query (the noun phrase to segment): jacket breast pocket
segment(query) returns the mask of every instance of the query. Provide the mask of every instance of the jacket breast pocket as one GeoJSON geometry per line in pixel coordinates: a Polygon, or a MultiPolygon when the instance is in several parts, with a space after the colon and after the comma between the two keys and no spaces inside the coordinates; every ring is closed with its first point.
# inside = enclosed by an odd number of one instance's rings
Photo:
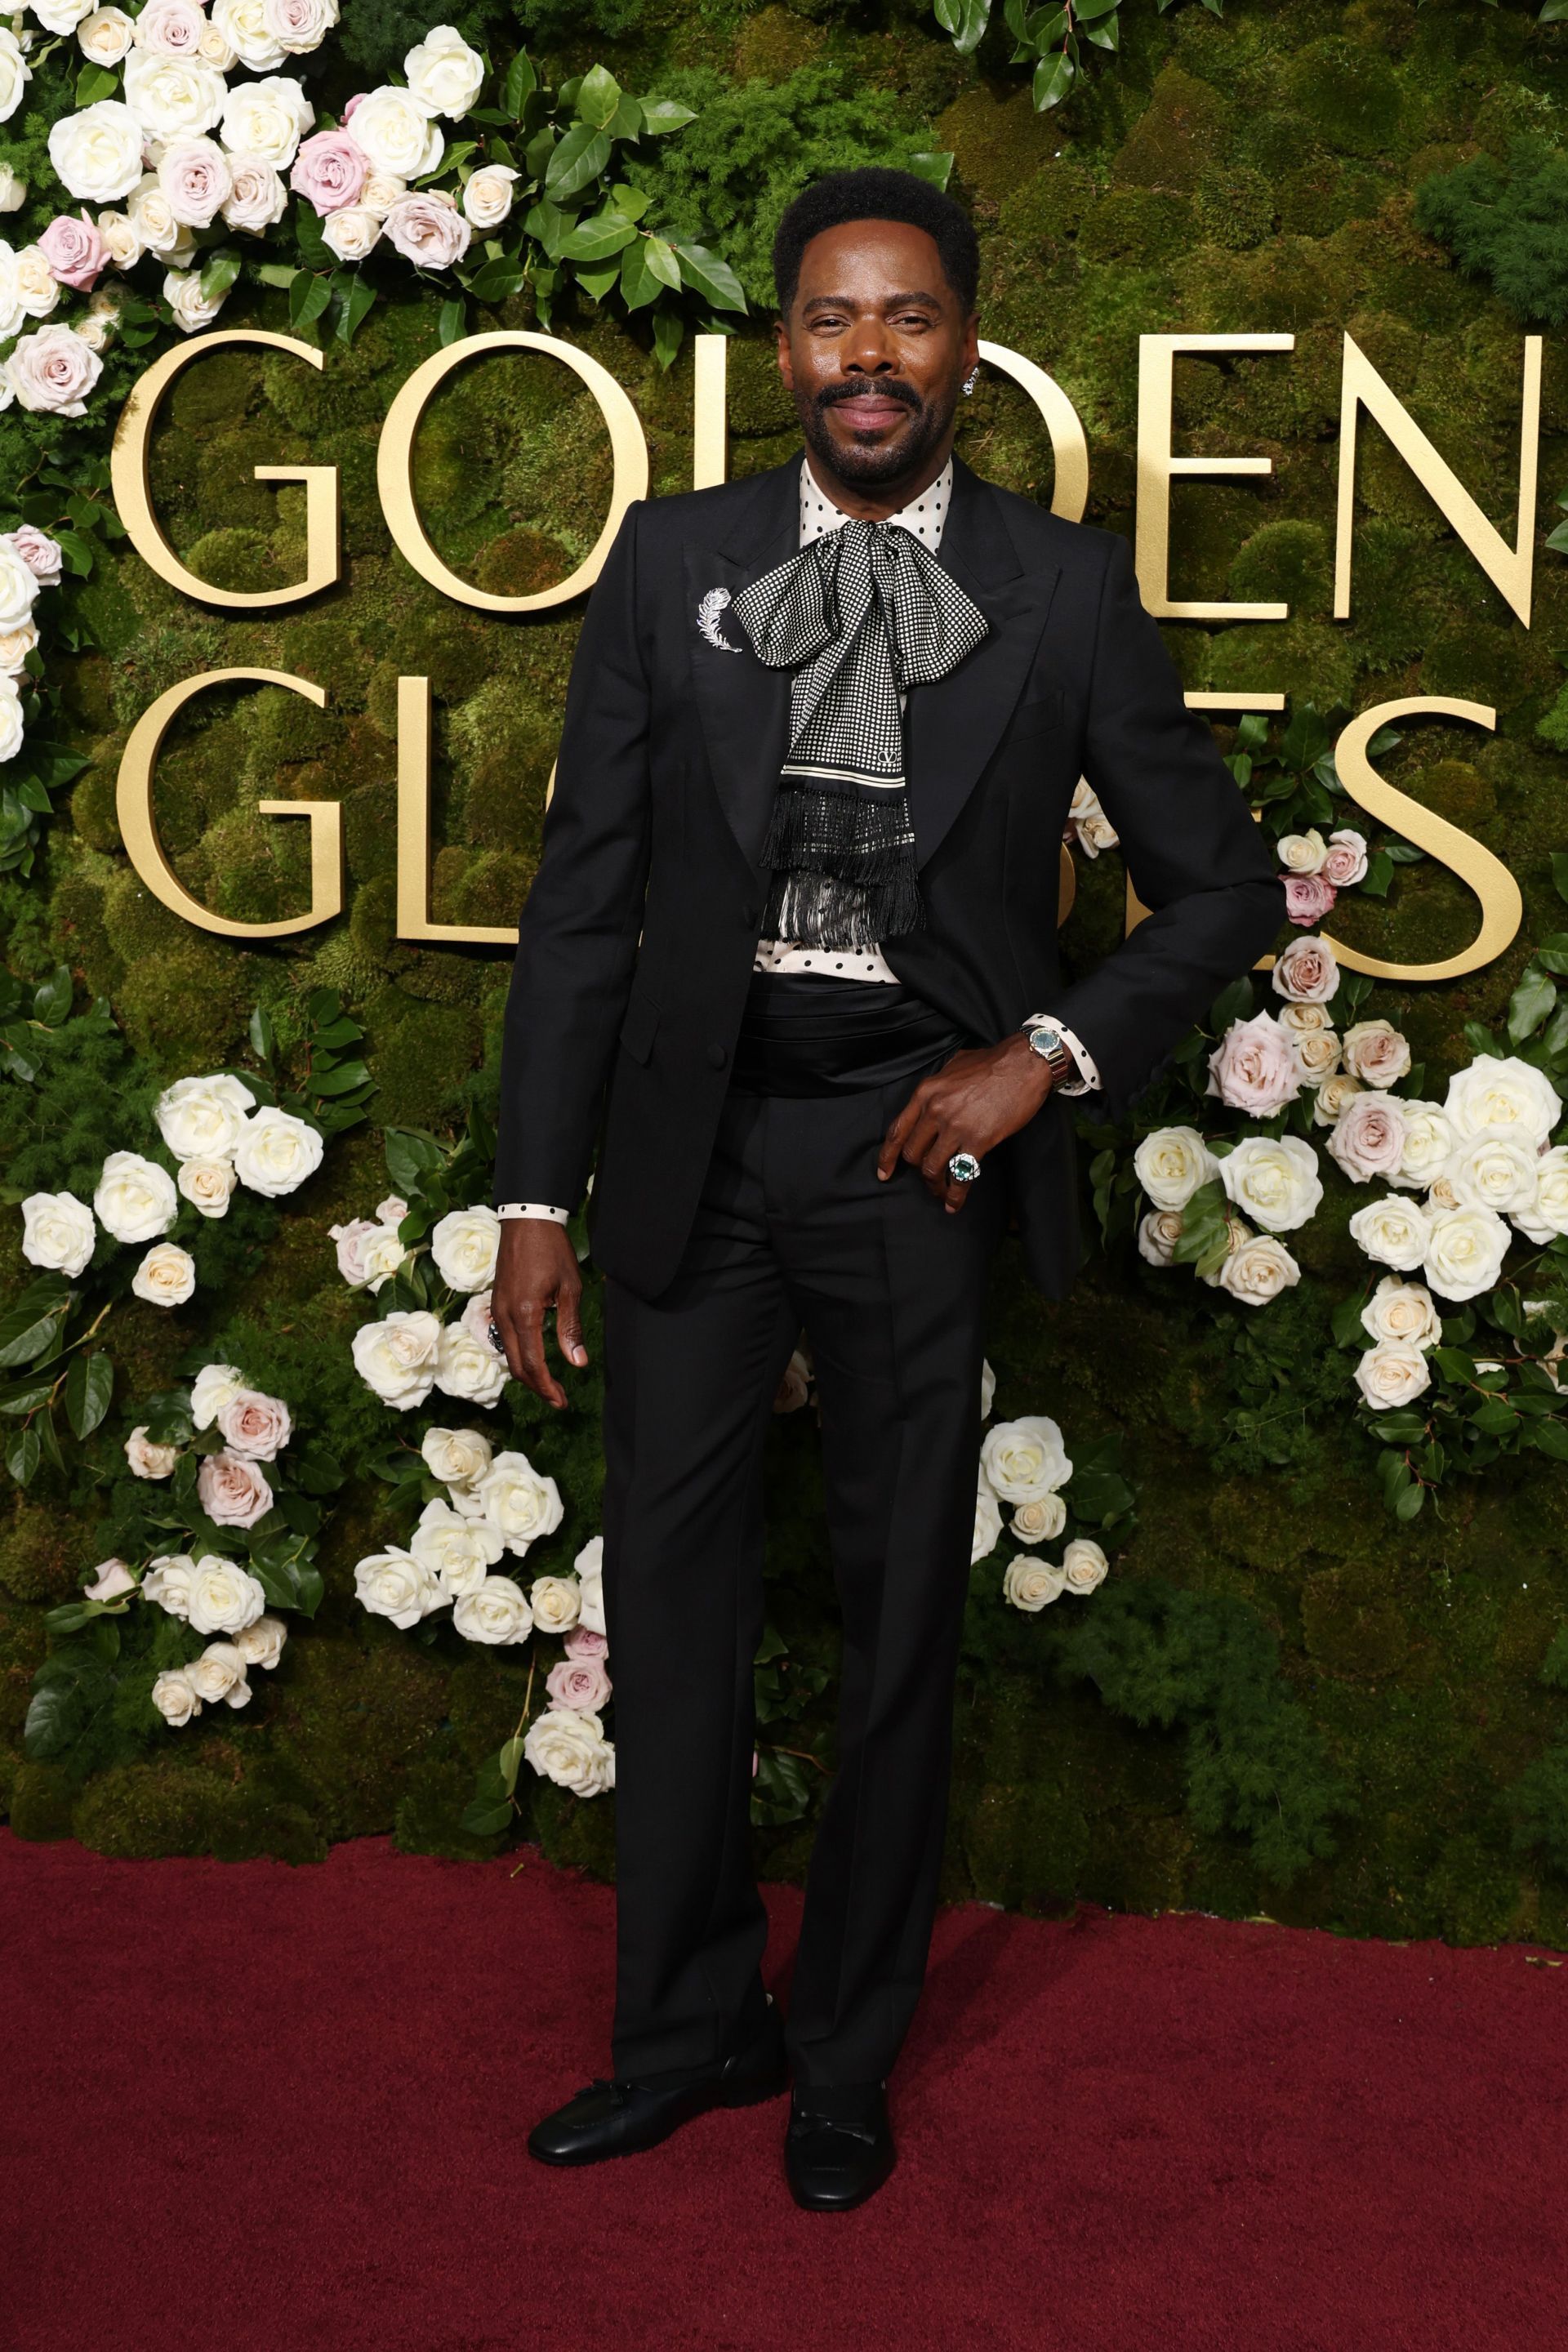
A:
{"type": "Polygon", "coordinates": [[[647,990],[634,983],[619,1034],[620,1043],[637,1063],[647,1066],[650,1057],[655,1035],[660,1018],[660,1007],[647,990]]]}
{"type": "Polygon", "coordinates": [[[1012,723],[1013,729],[1022,730],[1060,722],[1064,709],[1064,691],[1059,684],[1045,684],[1024,695],[1014,709],[1012,723]]]}

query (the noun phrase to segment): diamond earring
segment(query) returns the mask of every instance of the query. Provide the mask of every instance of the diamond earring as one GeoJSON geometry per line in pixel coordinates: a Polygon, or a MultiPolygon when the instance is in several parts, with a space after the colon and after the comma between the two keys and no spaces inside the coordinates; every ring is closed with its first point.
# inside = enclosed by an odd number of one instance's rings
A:
{"type": "Polygon", "coordinates": [[[980,371],[977,363],[963,381],[962,390],[964,396],[973,396],[978,379],[980,371]]]}

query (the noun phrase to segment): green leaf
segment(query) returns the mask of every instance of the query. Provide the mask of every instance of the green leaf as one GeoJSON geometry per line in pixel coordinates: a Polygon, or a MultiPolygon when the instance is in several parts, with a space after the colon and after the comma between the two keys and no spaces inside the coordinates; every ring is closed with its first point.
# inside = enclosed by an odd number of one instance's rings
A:
{"type": "Polygon", "coordinates": [[[444,1166],[444,1154],[433,1138],[418,1130],[387,1129],[384,1147],[389,1176],[397,1194],[407,1199],[423,1189],[424,1180],[444,1166]]]}
{"type": "Polygon", "coordinates": [[[64,1392],[66,1413],[71,1428],[78,1440],[83,1440],[103,1422],[113,1391],[114,1370],[110,1358],[101,1350],[86,1355],[79,1353],[72,1358],[67,1375],[64,1392]]]}
{"type": "Polygon", "coordinates": [[[619,255],[637,234],[634,224],[620,210],[607,208],[578,221],[562,241],[559,257],[579,263],[598,263],[619,255]]]}
{"type": "Polygon", "coordinates": [[[1553,881],[1560,897],[1568,902],[1568,851],[1551,852],[1551,865],[1553,881]]]}
{"type": "Polygon", "coordinates": [[[653,98],[641,100],[645,131],[650,135],[661,137],[679,130],[696,119],[696,110],[679,101],[668,99],[653,98]]]}
{"type": "Polygon", "coordinates": [[[35,992],[33,1005],[33,1019],[44,1026],[51,1029],[59,1026],[69,1015],[73,999],[73,982],[69,968],[62,964],[58,966],[35,992]]]}
{"type": "Polygon", "coordinates": [[[267,262],[256,266],[255,275],[260,282],[278,289],[287,289],[300,274],[298,265],[267,262]]]}
{"type": "Polygon", "coordinates": [[[1042,59],[1035,73],[1031,88],[1036,110],[1048,110],[1065,98],[1074,78],[1074,68],[1070,58],[1063,51],[1042,59]]]}
{"type": "Polygon", "coordinates": [[[236,246],[223,245],[211,250],[203,263],[200,280],[201,293],[205,300],[213,301],[226,294],[239,275],[242,260],[239,249],[236,246]]]}
{"type": "Polygon", "coordinates": [[[582,77],[576,91],[575,110],[581,121],[597,130],[605,130],[615,114],[621,99],[621,87],[605,66],[595,64],[582,77]]]}
{"type": "Polygon", "coordinates": [[[653,339],[656,356],[661,368],[667,369],[673,363],[685,332],[685,323],[679,311],[671,306],[661,303],[655,310],[652,321],[653,339]]]}
{"type": "Polygon", "coordinates": [[[910,155],[906,160],[908,169],[916,176],[925,180],[943,190],[947,187],[954,160],[953,151],[919,151],[910,155]]]}
{"type": "Polygon", "coordinates": [[[613,262],[602,268],[577,267],[576,278],[578,286],[595,301],[602,300],[617,283],[619,276],[619,262],[613,262]]]}
{"type": "Polygon", "coordinates": [[[5,1465],[10,1475],[18,1486],[25,1486],[28,1485],[37,1468],[40,1453],[40,1443],[37,1430],[30,1423],[15,1430],[8,1437],[5,1448],[5,1465]]]}
{"type": "Polygon", "coordinates": [[[51,1274],[28,1286],[7,1309],[0,1314],[0,1370],[33,1362],[56,1339],[70,1286],[61,1277],[51,1274]]]}
{"type": "Polygon", "coordinates": [[[644,126],[644,115],[641,104],[632,97],[623,93],[613,116],[604,127],[613,142],[634,141],[641,137],[644,126]]]}
{"type": "Polygon", "coordinates": [[[80,1685],[73,1680],[47,1683],[36,1688],[29,1704],[24,1726],[24,1754],[30,1759],[44,1760],[62,1753],[80,1730],[87,1712],[80,1685]]]}
{"type": "Polygon", "coordinates": [[[310,325],[325,311],[331,299],[331,279],[325,276],[317,276],[302,270],[290,285],[289,291],[289,314],[290,326],[297,329],[310,325]]]}
{"type": "Polygon", "coordinates": [[[640,234],[621,256],[620,282],[622,296],[628,310],[635,310],[654,303],[668,288],[668,281],[656,275],[648,265],[647,255],[652,239],[640,234]]]}
{"type": "Polygon", "coordinates": [[[538,86],[537,75],[525,51],[519,51],[509,67],[502,87],[500,102],[505,113],[513,121],[521,119],[527,98],[538,86]]]}
{"type": "Polygon", "coordinates": [[[582,121],[570,129],[552,151],[545,175],[545,194],[558,204],[584,191],[602,173],[610,158],[612,143],[607,132],[582,121]]]}
{"type": "Polygon", "coordinates": [[[463,297],[459,296],[446,301],[441,307],[438,324],[438,344],[444,349],[462,339],[466,331],[466,304],[463,297]]]}
{"type": "Polygon", "coordinates": [[[1352,1296],[1338,1302],[1331,1313],[1331,1325],[1335,1341],[1342,1348],[1364,1348],[1366,1344],[1365,1328],[1362,1320],[1363,1299],[1352,1296]]]}
{"type": "Polygon", "coordinates": [[[717,310],[746,312],[746,297],[736,274],[728,263],[703,246],[679,243],[673,247],[679,262],[679,278],[717,310]]]}
{"type": "Polygon", "coordinates": [[[1508,1019],[1508,1033],[1511,1043],[1520,1044],[1533,1034],[1552,1011],[1558,998],[1555,982],[1533,962],[1528,965],[1510,1002],[1508,1019]]]}
{"type": "Polygon", "coordinates": [[[1369,858],[1366,873],[1360,887],[1366,895],[1385,898],[1395,872],[1395,863],[1386,847],[1374,851],[1369,858]]]}
{"type": "Polygon", "coordinates": [[[1394,1506],[1394,1514],[1401,1522],[1408,1522],[1414,1519],[1424,1507],[1426,1490],[1425,1486],[1414,1483],[1400,1493],[1394,1506]]]}
{"type": "Polygon", "coordinates": [[[263,1006],[258,1004],[254,1008],[249,1021],[247,1034],[252,1049],[263,1062],[270,1063],[273,1057],[275,1042],[273,1027],[270,1017],[263,1006]]]}
{"type": "Polygon", "coordinates": [[[115,95],[119,88],[119,79],[115,72],[101,65],[90,61],[83,65],[78,75],[75,89],[76,108],[81,109],[115,95]]]}
{"type": "Polygon", "coordinates": [[[1527,1441],[1549,1457],[1561,1461],[1568,1461],[1568,1428],[1559,1417],[1535,1421],[1526,1431],[1527,1441]]]}
{"type": "Polygon", "coordinates": [[[938,24],[950,35],[959,54],[968,56],[977,47],[988,26],[991,10],[991,0],[935,0],[934,11],[938,24]]]}
{"type": "Polygon", "coordinates": [[[376,298],[374,286],[362,271],[339,273],[347,280],[346,286],[339,285],[342,305],[336,329],[337,341],[349,343],[374,305],[376,298]]]}

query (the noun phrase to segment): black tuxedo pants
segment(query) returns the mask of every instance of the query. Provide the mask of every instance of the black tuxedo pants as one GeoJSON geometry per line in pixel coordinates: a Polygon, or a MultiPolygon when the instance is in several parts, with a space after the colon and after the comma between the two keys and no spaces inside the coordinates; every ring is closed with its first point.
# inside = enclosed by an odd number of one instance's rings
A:
{"type": "Polygon", "coordinates": [[[606,1281],[604,1574],[617,1753],[617,1983],[612,2059],[616,2074],[643,2077],[708,2063],[749,2041],[762,2021],[765,1916],[752,1871],[749,1812],[754,1738],[752,1667],[763,1624],[762,1463],[775,1392],[803,1328],[816,1358],[829,1540],[844,1628],[837,1767],[814,1847],[787,2030],[797,2081],[816,2085],[873,2083],[888,2075],[919,1999],[934,1910],[950,1776],[953,1683],[975,1513],[985,1273],[1003,1221],[999,1173],[978,1178],[962,1212],[947,1213],[908,1162],[879,1181],[876,1151],[913,1077],[798,1098],[730,1089],[693,1232],[675,1281],[650,1302],[606,1281]]]}

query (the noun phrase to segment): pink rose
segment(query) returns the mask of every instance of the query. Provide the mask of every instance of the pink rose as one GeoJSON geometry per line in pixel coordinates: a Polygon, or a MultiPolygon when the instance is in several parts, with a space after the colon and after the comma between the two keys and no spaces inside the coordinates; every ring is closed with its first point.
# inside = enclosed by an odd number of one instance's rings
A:
{"type": "Polygon", "coordinates": [[[219,1407],[215,1419],[219,1431],[233,1452],[251,1461],[271,1461],[287,1443],[291,1433],[291,1417],[287,1404],[253,1389],[242,1387],[219,1407]]]}
{"type": "Polygon", "coordinates": [[[1355,886],[1363,879],[1369,865],[1365,837],[1354,829],[1342,829],[1332,832],[1321,870],[1323,877],[1336,889],[1355,886]]]}
{"type": "Polygon", "coordinates": [[[354,204],[363,189],[369,168],[367,158],[353,138],[341,129],[318,131],[301,143],[289,175],[289,187],[310,203],[320,216],[354,204]]]}
{"type": "Polygon", "coordinates": [[[190,0],[149,0],[135,22],[136,47],[164,55],[195,58],[207,24],[202,10],[190,0]]]}
{"type": "Polygon", "coordinates": [[[460,259],[467,251],[472,234],[469,224],[451,196],[434,189],[411,192],[396,199],[386,214],[383,232],[399,253],[417,266],[427,268],[446,268],[460,259]]]}
{"type": "Polygon", "coordinates": [[[1306,929],[1319,921],[1334,907],[1337,892],[1321,872],[1310,874],[1280,876],[1285,884],[1288,919],[1306,929]]]}
{"type": "Polygon", "coordinates": [[[611,1685],[601,1661],[563,1658],[552,1668],[546,1678],[546,1687],[552,1704],[579,1712],[597,1712],[610,1697],[611,1685]]]}
{"type": "Polygon", "coordinates": [[[351,121],[353,114],[363,101],[367,93],[361,91],[352,96],[346,103],[342,110],[342,121],[344,126],[351,121]]]}
{"type": "Polygon", "coordinates": [[[1268,1117],[1300,1094],[1302,1076],[1290,1036],[1269,1013],[1265,1012],[1232,1024],[1210,1057],[1207,1092],[1253,1117],[1268,1117]]]}
{"type": "Polygon", "coordinates": [[[110,258],[108,247],[100,231],[84,212],[78,219],[67,215],[58,215],[45,230],[37,242],[54,278],[80,291],[89,290],[110,258]]]}
{"type": "Polygon", "coordinates": [[[214,1523],[247,1528],[256,1524],[272,1507],[273,1493],[258,1465],[225,1448],[204,1457],[197,1477],[197,1493],[203,1507],[214,1523]]]}
{"type": "Polygon", "coordinates": [[[363,1286],[370,1280],[370,1269],[365,1264],[363,1252],[365,1242],[382,1229],[376,1223],[363,1218],[329,1228],[329,1237],[335,1242],[338,1268],[344,1279],[354,1287],[363,1286]]]}
{"type": "Polygon", "coordinates": [[[32,524],[24,523],[6,536],[9,544],[42,585],[58,585],[62,575],[63,557],[59,543],[32,524]]]}
{"type": "Polygon", "coordinates": [[[1279,954],[1273,968],[1272,983],[1276,992],[1293,1002],[1326,1003],[1336,993],[1340,976],[1334,952],[1329,942],[1313,934],[1292,940],[1279,954]]]}
{"type": "Polygon", "coordinates": [[[93,1582],[84,1588],[84,1598],[107,1602],[136,1589],[136,1583],[124,1562],[117,1557],[112,1557],[99,1564],[93,1582]]]}
{"type": "Polygon", "coordinates": [[[1351,1096],[1328,1134],[1327,1149],[1347,1175],[1356,1181],[1367,1181],[1379,1175],[1393,1179],[1401,1166],[1405,1139],[1404,1109],[1398,1100],[1375,1092],[1361,1092],[1351,1096]]]}
{"type": "Polygon", "coordinates": [[[584,1661],[604,1660],[607,1654],[607,1639],[605,1635],[579,1624],[572,1628],[564,1636],[563,1648],[567,1658],[584,1661]]]}
{"type": "Polygon", "coordinates": [[[408,1203],[399,1196],[388,1195],[377,1207],[374,1213],[380,1223],[399,1226],[408,1213],[408,1203]]]}

